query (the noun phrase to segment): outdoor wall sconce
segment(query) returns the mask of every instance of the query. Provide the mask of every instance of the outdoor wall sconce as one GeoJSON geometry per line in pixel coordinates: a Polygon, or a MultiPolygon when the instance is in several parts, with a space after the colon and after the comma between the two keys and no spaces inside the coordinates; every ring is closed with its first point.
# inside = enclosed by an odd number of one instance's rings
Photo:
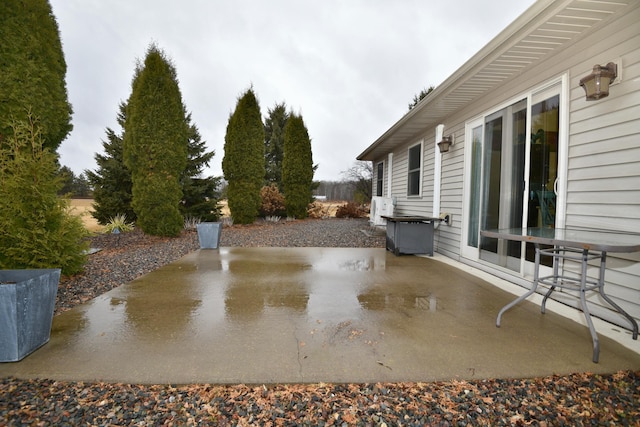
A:
{"type": "Polygon", "coordinates": [[[609,85],[614,81],[617,76],[617,65],[610,61],[606,66],[596,65],[593,68],[593,72],[580,80],[580,84],[584,89],[586,93],[586,100],[597,100],[609,96],[609,85]]]}
{"type": "Polygon", "coordinates": [[[454,139],[453,135],[449,135],[451,136],[443,136],[442,140],[436,144],[439,146],[440,153],[444,153],[449,151],[450,145],[451,147],[454,143],[454,139]]]}

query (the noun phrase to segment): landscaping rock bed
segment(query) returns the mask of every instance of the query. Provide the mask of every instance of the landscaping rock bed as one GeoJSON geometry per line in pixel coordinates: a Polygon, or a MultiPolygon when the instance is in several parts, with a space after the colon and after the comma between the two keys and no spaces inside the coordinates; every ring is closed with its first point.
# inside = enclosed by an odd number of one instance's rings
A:
{"type": "Polygon", "coordinates": [[[44,380],[24,381],[10,378],[0,379],[0,424],[11,426],[31,425],[46,426],[108,425],[165,426],[250,426],[477,426],[637,426],[640,422],[640,373],[621,372],[611,375],[577,374],[563,377],[555,376],[532,379],[520,379],[381,384],[239,385],[226,386],[210,385],[143,385],[67,382],[44,380]]]}

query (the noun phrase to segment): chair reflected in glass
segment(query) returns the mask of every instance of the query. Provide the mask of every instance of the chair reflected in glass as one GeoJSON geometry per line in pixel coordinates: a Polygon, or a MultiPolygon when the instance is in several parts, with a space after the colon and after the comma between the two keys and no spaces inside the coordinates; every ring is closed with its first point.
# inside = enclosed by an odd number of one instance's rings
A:
{"type": "Polygon", "coordinates": [[[540,190],[536,192],[536,196],[538,200],[539,204],[540,212],[540,226],[545,227],[553,228],[555,225],[556,197],[554,191],[546,190],[540,190]]]}

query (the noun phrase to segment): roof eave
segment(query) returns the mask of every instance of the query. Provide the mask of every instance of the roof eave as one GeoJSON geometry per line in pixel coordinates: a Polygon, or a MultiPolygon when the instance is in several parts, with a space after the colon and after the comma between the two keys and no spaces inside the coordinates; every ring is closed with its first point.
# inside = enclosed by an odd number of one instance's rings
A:
{"type": "MultiPolygon", "coordinates": [[[[390,140],[417,117],[424,116],[432,116],[430,121],[436,124],[448,114],[440,114],[430,107],[444,102],[453,89],[460,86],[477,74],[477,70],[484,64],[489,64],[497,59],[503,52],[526,34],[542,19],[546,19],[552,11],[545,14],[543,12],[553,6],[553,10],[564,8],[571,0],[559,2],[552,0],[539,0],[531,6],[522,14],[443,82],[424,98],[412,109],[393,125],[357,157],[358,160],[372,161],[380,157],[379,151],[390,152],[394,147],[405,143],[410,139],[419,136],[415,134],[399,139],[399,142],[388,144],[390,140]],[[380,150],[384,144],[392,146],[390,148],[380,150]]],[[[478,93],[473,99],[481,98],[485,93],[478,93]]]]}

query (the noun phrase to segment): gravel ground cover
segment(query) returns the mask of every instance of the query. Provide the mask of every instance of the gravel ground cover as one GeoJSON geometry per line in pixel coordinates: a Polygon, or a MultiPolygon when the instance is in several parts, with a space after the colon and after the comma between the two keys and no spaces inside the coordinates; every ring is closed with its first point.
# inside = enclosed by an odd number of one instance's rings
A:
{"type": "MultiPolygon", "coordinates": [[[[126,425],[147,426],[156,425],[287,426],[310,425],[363,426],[422,425],[445,426],[485,425],[496,426],[640,426],[640,370],[600,375],[588,373],[525,379],[492,379],[430,383],[235,385],[227,386],[204,384],[182,385],[148,385],[65,382],[44,379],[22,380],[11,378],[0,378],[0,426],[47,425],[126,425]]],[[[92,238],[92,246],[102,250],[90,256],[84,274],[61,279],[55,313],[60,313],[172,261],[198,248],[197,234],[186,231],[181,237],[172,239],[147,236],[138,231],[117,236],[101,235],[92,238]]],[[[221,246],[275,246],[384,247],[384,233],[372,233],[365,220],[329,219],[256,224],[223,228],[221,246]]]]}

